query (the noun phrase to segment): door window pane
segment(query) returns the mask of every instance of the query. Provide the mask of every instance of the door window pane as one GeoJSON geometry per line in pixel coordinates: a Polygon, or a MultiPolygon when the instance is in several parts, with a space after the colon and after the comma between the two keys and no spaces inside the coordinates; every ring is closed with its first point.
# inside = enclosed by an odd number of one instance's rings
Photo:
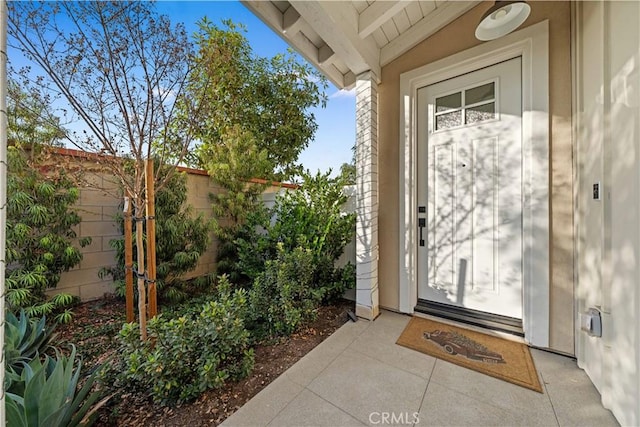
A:
{"type": "Polygon", "coordinates": [[[454,127],[462,125],[462,111],[458,110],[460,111],[456,111],[439,115],[436,116],[436,130],[448,129],[454,127]]]}
{"type": "Polygon", "coordinates": [[[474,88],[469,89],[465,91],[465,105],[469,105],[485,101],[493,100],[495,97],[495,86],[494,81],[474,88]]]}
{"type": "Polygon", "coordinates": [[[462,92],[456,93],[441,97],[436,99],[436,113],[438,113],[449,110],[461,108],[462,104],[461,100],[462,98],[462,92]]]}
{"type": "Polygon", "coordinates": [[[467,107],[465,111],[465,124],[472,124],[488,120],[495,119],[495,102],[490,103],[476,106],[472,107],[467,107]]]}

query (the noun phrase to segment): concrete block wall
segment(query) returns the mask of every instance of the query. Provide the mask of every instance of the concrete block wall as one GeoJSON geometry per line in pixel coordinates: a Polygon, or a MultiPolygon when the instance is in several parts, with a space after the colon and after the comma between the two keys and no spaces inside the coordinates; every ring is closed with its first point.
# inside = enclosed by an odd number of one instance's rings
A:
{"type": "MultiPolygon", "coordinates": [[[[206,220],[210,220],[212,216],[211,204],[209,198],[209,193],[217,193],[222,190],[214,184],[205,171],[192,169],[183,169],[187,174],[187,204],[192,207],[194,215],[202,215],[206,220]]],[[[218,243],[216,238],[211,233],[210,238],[210,242],[206,252],[200,258],[197,267],[192,271],[186,274],[185,278],[191,278],[209,274],[215,270],[218,243]]]]}
{"type": "MultiPolygon", "coordinates": [[[[83,221],[75,228],[79,238],[91,237],[92,241],[89,245],[81,249],[83,259],[78,266],[68,272],[63,273],[57,288],[48,291],[51,295],[62,292],[78,296],[83,301],[93,300],[115,291],[112,281],[109,275],[102,280],[98,274],[101,268],[116,265],[115,252],[109,242],[122,236],[115,217],[122,207],[118,181],[108,172],[95,172],[96,164],[94,155],[73,150],[61,149],[58,155],[65,156],[64,164],[74,163],[72,167],[85,170],[84,179],[86,186],[80,186],[80,195],[75,207],[83,221]]],[[[202,214],[206,220],[210,220],[212,216],[209,194],[222,191],[220,187],[216,186],[205,171],[187,168],[178,168],[180,172],[187,174],[187,203],[192,207],[194,215],[202,214]]],[[[186,274],[184,278],[192,278],[215,272],[218,243],[212,232],[208,249],[200,258],[199,262],[194,270],[186,274]]],[[[273,207],[277,193],[298,187],[289,184],[268,185],[263,195],[263,202],[269,207],[273,207]]],[[[355,264],[355,235],[354,240],[345,248],[345,252],[338,261],[338,265],[344,265],[348,262],[355,264]]],[[[353,212],[355,208],[355,188],[346,188],[350,198],[345,207],[345,212],[353,212]]]]}
{"type": "Polygon", "coordinates": [[[81,249],[83,260],[73,269],[61,275],[61,279],[56,289],[49,291],[53,294],[63,292],[78,296],[84,301],[98,298],[107,293],[113,292],[113,286],[110,278],[100,279],[98,273],[101,268],[115,264],[115,251],[109,246],[109,241],[122,236],[114,217],[119,210],[120,200],[118,196],[118,185],[109,174],[103,173],[91,172],[84,175],[89,187],[80,188],[80,195],[75,207],[83,221],[75,228],[79,238],[91,237],[92,241],[89,245],[81,249]]]}
{"type": "MultiPolygon", "coordinates": [[[[102,172],[87,172],[84,176],[87,185],[80,188],[80,195],[75,207],[83,221],[75,228],[79,238],[91,237],[92,243],[81,249],[83,260],[73,269],[62,274],[57,288],[50,290],[49,295],[63,292],[78,296],[83,301],[93,300],[115,291],[110,275],[101,280],[98,274],[101,268],[116,265],[115,252],[110,245],[111,240],[121,238],[122,235],[114,216],[121,210],[121,200],[118,183],[111,174],[102,172]]],[[[178,168],[187,175],[187,203],[192,206],[194,215],[201,214],[208,220],[212,217],[208,193],[221,191],[211,181],[205,171],[185,168],[178,168]]],[[[210,237],[211,241],[207,251],[202,255],[196,268],[184,277],[191,278],[207,274],[215,270],[217,247],[217,242],[212,233],[210,237]]],[[[60,155],[74,155],[74,161],[81,163],[86,160],[88,154],[65,149],[60,155]]]]}

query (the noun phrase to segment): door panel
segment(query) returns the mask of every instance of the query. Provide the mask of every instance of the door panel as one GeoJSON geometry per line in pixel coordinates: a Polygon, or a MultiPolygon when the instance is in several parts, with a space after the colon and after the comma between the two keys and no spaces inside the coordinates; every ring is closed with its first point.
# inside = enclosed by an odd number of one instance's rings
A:
{"type": "Polygon", "coordinates": [[[419,247],[418,296],[422,299],[520,319],[522,315],[522,207],[521,60],[516,58],[505,62],[419,89],[418,94],[419,205],[426,206],[426,246],[419,247]]]}

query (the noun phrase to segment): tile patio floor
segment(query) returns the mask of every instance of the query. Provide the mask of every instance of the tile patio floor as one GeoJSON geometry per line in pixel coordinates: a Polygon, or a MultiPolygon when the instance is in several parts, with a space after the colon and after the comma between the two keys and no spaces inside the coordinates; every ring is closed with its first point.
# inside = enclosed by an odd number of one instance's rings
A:
{"type": "Polygon", "coordinates": [[[448,426],[618,426],[617,422],[609,411],[602,407],[599,394],[574,359],[531,349],[544,389],[542,394],[466,369],[394,344],[409,320],[407,316],[385,311],[373,323],[361,320],[356,323],[347,323],[268,386],[223,423],[224,427],[247,426],[361,426],[365,425],[448,426]],[[386,412],[389,418],[383,419],[386,412]]]}

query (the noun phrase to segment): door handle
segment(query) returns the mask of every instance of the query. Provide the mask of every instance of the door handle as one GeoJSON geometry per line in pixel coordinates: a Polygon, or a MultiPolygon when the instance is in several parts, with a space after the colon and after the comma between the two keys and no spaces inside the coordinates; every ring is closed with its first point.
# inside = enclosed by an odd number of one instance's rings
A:
{"type": "Polygon", "coordinates": [[[419,246],[423,247],[425,244],[425,242],[423,236],[423,230],[426,225],[426,219],[424,218],[420,218],[418,219],[419,223],[418,222],[419,230],[419,246]]]}

